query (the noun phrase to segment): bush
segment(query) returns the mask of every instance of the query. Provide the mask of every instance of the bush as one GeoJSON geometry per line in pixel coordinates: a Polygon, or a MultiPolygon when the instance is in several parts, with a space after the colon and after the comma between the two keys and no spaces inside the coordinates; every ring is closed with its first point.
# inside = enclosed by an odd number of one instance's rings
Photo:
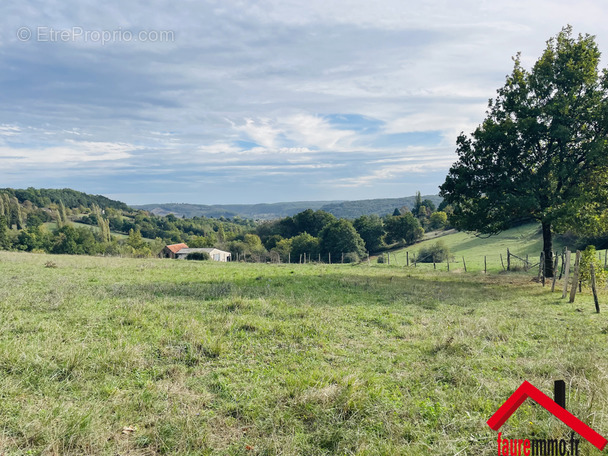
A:
{"type": "Polygon", "coordinates": [[[446,261],[450,256],[450,252],[448,247],[441,240],[430,246],[421,248],[418,252],[417,258],[417,262],[424,263],[429,263],[436,262],[438,263],[446,261]]]}
{"type": "Polygon", "coordinates": [[[384,254],[382,254],[377,257],[377,263],[380,264],[384,264],[386,261],[384,254]]]}
{"type": "Polygon", "coordinates": [[[593,263],[596,282],[598,288],[602,287],[605,285],[608,275],[608,271],[605,270],[603,266],[603,262],[598,258],[595,246],[589,245],[582,253],[580,263],[580,275],[579,279],[584,285],[591,286],[591,265],[593,263]]]}
{"type": "Polygon", "coordinates": [[[347,263],[357,263],[361,261],[361,259],[358,253],[354,252],[349,252],[344,255],[344,262],[347,263]]]}
{"type": "Polygon", "coordinates": [[[190,260],[203,261],[208,260],[210,259],[210,255],[206,252],[195,252],[191,253],[186,256],[186,260],[190,260]]]}

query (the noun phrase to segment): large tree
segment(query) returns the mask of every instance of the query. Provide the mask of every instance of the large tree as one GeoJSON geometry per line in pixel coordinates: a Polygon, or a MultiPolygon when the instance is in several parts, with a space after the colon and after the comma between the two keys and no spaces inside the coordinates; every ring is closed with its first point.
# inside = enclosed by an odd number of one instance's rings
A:
{"type": "Polygon", "coordinates": [[[494,100],[490,100],[486,119],[470,136],[460,135],[457,140],[458,161],[451,168],[440,193],[453,208],[452,222],[461,228],[493,235],[522,221],[535,220],[541,223],[547,275],[553,275],[552,246],[552,233],[574,227],[585,211],[601,209],[597,196],[606,190],[608,163],[608,72],[599,73],[600,53],[592,35],[573,37],[571,27],[566,27],[555,37],[550,39],[543,54],[529,71],[523,67],[519,55],[514,60],[514,68],[494,100]]]}

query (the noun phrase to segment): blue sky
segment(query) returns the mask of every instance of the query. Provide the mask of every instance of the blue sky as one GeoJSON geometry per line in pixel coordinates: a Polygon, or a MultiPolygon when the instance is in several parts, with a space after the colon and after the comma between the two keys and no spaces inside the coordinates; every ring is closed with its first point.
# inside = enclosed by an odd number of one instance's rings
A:
{"type": "Polygon", "coordinates": [[[430,0],[333,1],[128,1],[85,2],[73,0],[22,1],[0,7],[0,187],[65,187],[108,196],[130,203],[185,202],[206,204],[378,198],[436,193],[454,157],[455,141],[459,131],[471,132],[483,119],[487,103],[512,69],[512,56],[521,50],[524,64],[529,66],[540,56],[546,41],[569,22],[577,33],[595,34],[601,50],[608,52],[605,21],[608,16],[608,4],[596,1],[430,0]]]}

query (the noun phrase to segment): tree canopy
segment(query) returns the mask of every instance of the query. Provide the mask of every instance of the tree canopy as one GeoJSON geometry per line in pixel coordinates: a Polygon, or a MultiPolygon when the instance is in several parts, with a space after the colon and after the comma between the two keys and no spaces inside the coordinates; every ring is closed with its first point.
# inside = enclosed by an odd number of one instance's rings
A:
{"type": "Polygon", "coordinates": [[[582,228],[582,218],[589,222],[592,213],[603,210],[601,194],[606,191],[606,177],[608,173],[608,76],[606,71],[599,72],[600,52],[592,35],[573,37],[571,27],[566,27],[555,37],[550,39],[543,53],[530,71],[523,68],[519,54],[514,59],[514,69],[489,105],[486,118],[469,137],[461,133],[457,140],[458,160],[451,168],[440,193],[453,208],[452,223],[461,228],[491,234],[507,229],[517,222],[536,220],[542,224],[547,275],[552,275],[552,232],[561,230],[582,228]]]}

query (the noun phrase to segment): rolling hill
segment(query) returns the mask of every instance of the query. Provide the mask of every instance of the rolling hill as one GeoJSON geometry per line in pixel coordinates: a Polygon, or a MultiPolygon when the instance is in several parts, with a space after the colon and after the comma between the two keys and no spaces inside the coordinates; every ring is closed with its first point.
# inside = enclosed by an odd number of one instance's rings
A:
{"type": "MultiPolygon", "coordinates": [[[[323,210],[341,218],[354,218],[364,215],[376,214],[381,216],[392,213],[394,209],[405,206],[411,209],[414,205],[415,196],[407,197],[346,201],[311,201],[240,205],[208,205],[173,203],[138,205],[132,207],[143,210],[149,211],[157,215],[166,215],[171,213],[178,217],[204,216],[209,217],[232,217],[239,216],[243,218],[267,220],[290,216],[308,209],[323,210]]],[[[437,195],[425,195],[421,198],[431,200],[436,206],[443,200],[437,195]]]]}

